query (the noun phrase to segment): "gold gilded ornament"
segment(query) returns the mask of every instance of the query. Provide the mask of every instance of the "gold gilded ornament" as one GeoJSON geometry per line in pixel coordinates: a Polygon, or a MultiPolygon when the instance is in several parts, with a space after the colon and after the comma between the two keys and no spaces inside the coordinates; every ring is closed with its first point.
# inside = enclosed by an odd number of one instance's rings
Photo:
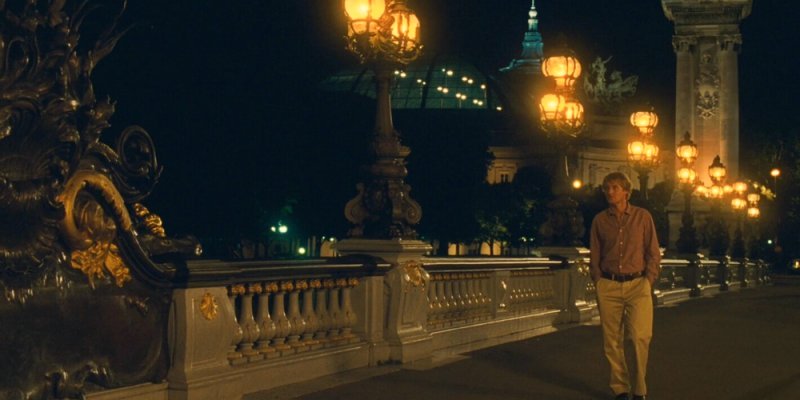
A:
{"type": "Polygon", "coordinates": [[[200,302],[200,311],[204,318],[210,321],[216,317],[218,313],[218,305],[215,296],[208,292],[206,292],[203,296],[200,302]]]}

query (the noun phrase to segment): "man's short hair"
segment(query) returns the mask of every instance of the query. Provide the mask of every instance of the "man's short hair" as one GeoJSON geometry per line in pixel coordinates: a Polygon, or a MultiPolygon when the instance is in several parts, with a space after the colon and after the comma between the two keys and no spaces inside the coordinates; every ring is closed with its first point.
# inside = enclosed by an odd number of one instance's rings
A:
{"type": "Polygon", "coordinates": [[[608,182],[617,181],[621,184],[620,185],[626,192],[631,193],[632,183],[629,177],[625,173],[621,172],[612,172],[605,176],[602,184],[604,188],[608,182]]]}

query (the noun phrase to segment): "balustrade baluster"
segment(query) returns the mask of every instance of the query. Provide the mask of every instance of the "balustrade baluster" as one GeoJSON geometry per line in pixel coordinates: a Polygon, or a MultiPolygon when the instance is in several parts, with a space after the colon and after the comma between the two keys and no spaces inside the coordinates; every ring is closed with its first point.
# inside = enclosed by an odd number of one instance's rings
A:
{"type": "Polygon", "coordinates": [[[296,280],[293,289],[290,289],[289,298],[288,317],[290,324],[290,332],[286,342],[297,352],[302,352],[307,350],[308,348],[306,344],[300,341],[300,337],[305,331],[306,327],[306,323],[300,311],[300,291],[307,289],[307,282],[303,280],[296,280]]]}
{"type": "Polygon", "coordinates": [[[335,281],[331,281],[331,286],[328,290],[329,294],[329,306],[331,321],[328,337],[335,345],[340,339],[341,328],[343,324],[342,321],[342,313],[340,307],[339,294],[339,290],[335,281]]]}
{"type": "Polygon", "coordinates": [[[286,344],[286,339],[291,331],[291,324],[286,314],[285,303],[285,294],[293,289],[293,283],[286,281],[280,283],[278,290],[274,296],[272,315],[276,325],[276,334],[272,342],[273,347],[282,355],[290,354],[293,353],[292,347],[286,344]]]}
{"type": "Polygon", "coordinates": [[[237,318],[238,313],[236,311],[236,301],[239,296],[245,292],[245,288],[244,285],[233,285],[228,288],[228,298],[234,310],[233,317],[234,321],[233,326],[234,333],[232,338],[230,350],[229,351],[227,357],[231,362],[235,362],[243,357],[242,353],[236,350],[243,338],[244,333],[237,318]]]}
{"type": "Polygon", "coordinates": [[[452,274],[453,280],[452,284],[452,288],[454,307],[454,315],[455,319],[459,320],[464,317],[465,313],[465,303],[461,292],[461,288],[462,274],[452,274]]]}
{"type": "Polygon", "coordinates": [[[438,325],[443,323],[446,318],[448,301],[445,291],[446,282],[445,281],[445,274],[437,274],[437,279],[435,282],[436,285],[437,299],[435,317],[435,323],[438,325]]]}
{"type": "Polygon", "coordinates": [[[239,320],[243,333],[243,337],[238,347],[238,351],[242,353],[250,361],[254,361],[263,358],[258,351],[254,349],[254,345],[260,334],[260,329],[254,318],[253,309],[253,296],[262,292],[262,288],[260,284],[251,284],[246,287],[246,292],[240,296],[241,302],[239,320]]]}
{"type": "Polygon", "coordinates": [[[325,346],[329,343],[328,333],[332,326],[332,318],[327,308],[328,293],[333,284],[332,280],[329,279],[322,282],[322,287],[317,291],[316,306],[316,313],[319,320],[319,326],[314,338],[325,346]]]}
{"type": "Polygon", "coordinates": [[[469,293],[468,282],[469,277],[468,274],[459,274],[459,292],[461,296],[462,310],[462,314],[464,319],[469,320],[471,317],[473,304],[469,293]]]}
{"type": "Polygon", "coordinates": [[[444,298],[446,299],[445,308],[445,319],[449,325],[455,319],[457,312],[457,306],[454,295],[453,291],[454,281],[454,274],[448,274],[444,274],[445,284],[444,286],[445,290],[445,294],[444,298]]]}
{"type": "Polygon", "coordinates": [[[269,307],[269,297],[271,293],[275,293],[278,289],[277,283],[272,282],[263,286],[263,291],[259,294],[257,299],[256,322],[260,327],[260,335],[255,348],[267,358],[271,358],[277,355],[275,349],[269,346],[269,342],[276,334],[276,326],[270,314],[269,307]]]}
{"type": "Polygon", "coordinates": [[[315,292],[319,293],[321,286],[321,281],[318,279],[314,279],[309,282],[307,289],[303,293],[302,305],[303,309],[302,315],[306,323],[306,327],[302,341],[308,345],[312,350],[321,347],[320,342],[314,338],[315,333],[319,330],[320,321],[314,311],[314,306],[313,297],[315,292]]]}
{"type": "Polygon", "coordinates": [[[357,340],[352,332],[352,328],[357,321],[357,316],[352,308],[351,293],[353,287],[357,286],[359,282],[357,278],[348,278],[347,280],[343,279],[338,280],[337,283],[341,289],[342,293],[342,323],[343,321],[341,337],[351,343],[357,341],[357,340]]]}

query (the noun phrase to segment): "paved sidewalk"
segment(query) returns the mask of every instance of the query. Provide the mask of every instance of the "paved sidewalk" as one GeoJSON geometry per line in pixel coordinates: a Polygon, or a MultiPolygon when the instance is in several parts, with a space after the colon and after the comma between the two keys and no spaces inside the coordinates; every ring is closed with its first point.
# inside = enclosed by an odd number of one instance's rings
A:
{"type": "MultiPolygon", "coordinates": [[[[698,399],[740,400],[763,399],[800,400],[800,286],[773,286],[720,294],[712,298],[695,299],[678,305],[657,308],[648,377],[649,399],[693,400],[698,399]]],[[[278,389],[247,399],[397,399],[434,400],[457,399],[612,399],[607,383],[608,368],[603,357],[600,329],[596,322],[526,340],[507,344],[424,365],[401,366],[395,365],[362,370],[278,389]]]]}

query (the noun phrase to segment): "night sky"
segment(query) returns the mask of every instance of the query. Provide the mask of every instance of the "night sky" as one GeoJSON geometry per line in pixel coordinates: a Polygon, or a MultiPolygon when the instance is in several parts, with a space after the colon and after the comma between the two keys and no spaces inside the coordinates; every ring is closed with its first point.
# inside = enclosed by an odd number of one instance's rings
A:
{"type": "MultiPolygon", "coordinates": [[[[287,202],[299,188],[315,184],[338,171],[319,164],[314,155],[327,150],[318,146],[331,142],[318,104],[311,101],[320,95],[316,85],[327,76],[358,63],[343,47],[344,20],[338,0],[170,0],[133,0],[125,17],[137,26],[122,39],[117,48],[95,71],[95,89],[99,95],[108,95],[118,103],[108,138],[132,123],[143,126],[153,137],[164,172],[160,183],[146,204],[163,216],[169,233],[236,235],[255,209],[274,210],[287,202]]],[[[674,118],[674,56],[671,45],[672,24],[664,17],[659,0],[540,0],[537,5],[545,46],[562,33],[585,65],[596,57],[614,56],[611,68],[640,76],[638,98],[651,103],[667,122],[674,118]]],[[[743,49],[740,58],[742,140],[772,132],[796,132],[800,114],[791,108],[800,89],[796,73],[800,68],[797,46],[800,30],[793,16],[800,15],[800,4],[791,1],[755,0],[752,14],[742,23],[743,49]]],[[[409,0],[409,5],[419,13],[426,51],[459,55],[490,71],[505,65],[520,52],[530,0],[409,0]]],[[[372,119],[371,115],[355,115],[351,118],[372,119]]],[[[332,208],[342,210],[344,201],[332,208]]],[[[352,153],[364,151],[357,145],[352,153]]],[[[336,155],[347,159],[353,154],[336,155]]]]}

